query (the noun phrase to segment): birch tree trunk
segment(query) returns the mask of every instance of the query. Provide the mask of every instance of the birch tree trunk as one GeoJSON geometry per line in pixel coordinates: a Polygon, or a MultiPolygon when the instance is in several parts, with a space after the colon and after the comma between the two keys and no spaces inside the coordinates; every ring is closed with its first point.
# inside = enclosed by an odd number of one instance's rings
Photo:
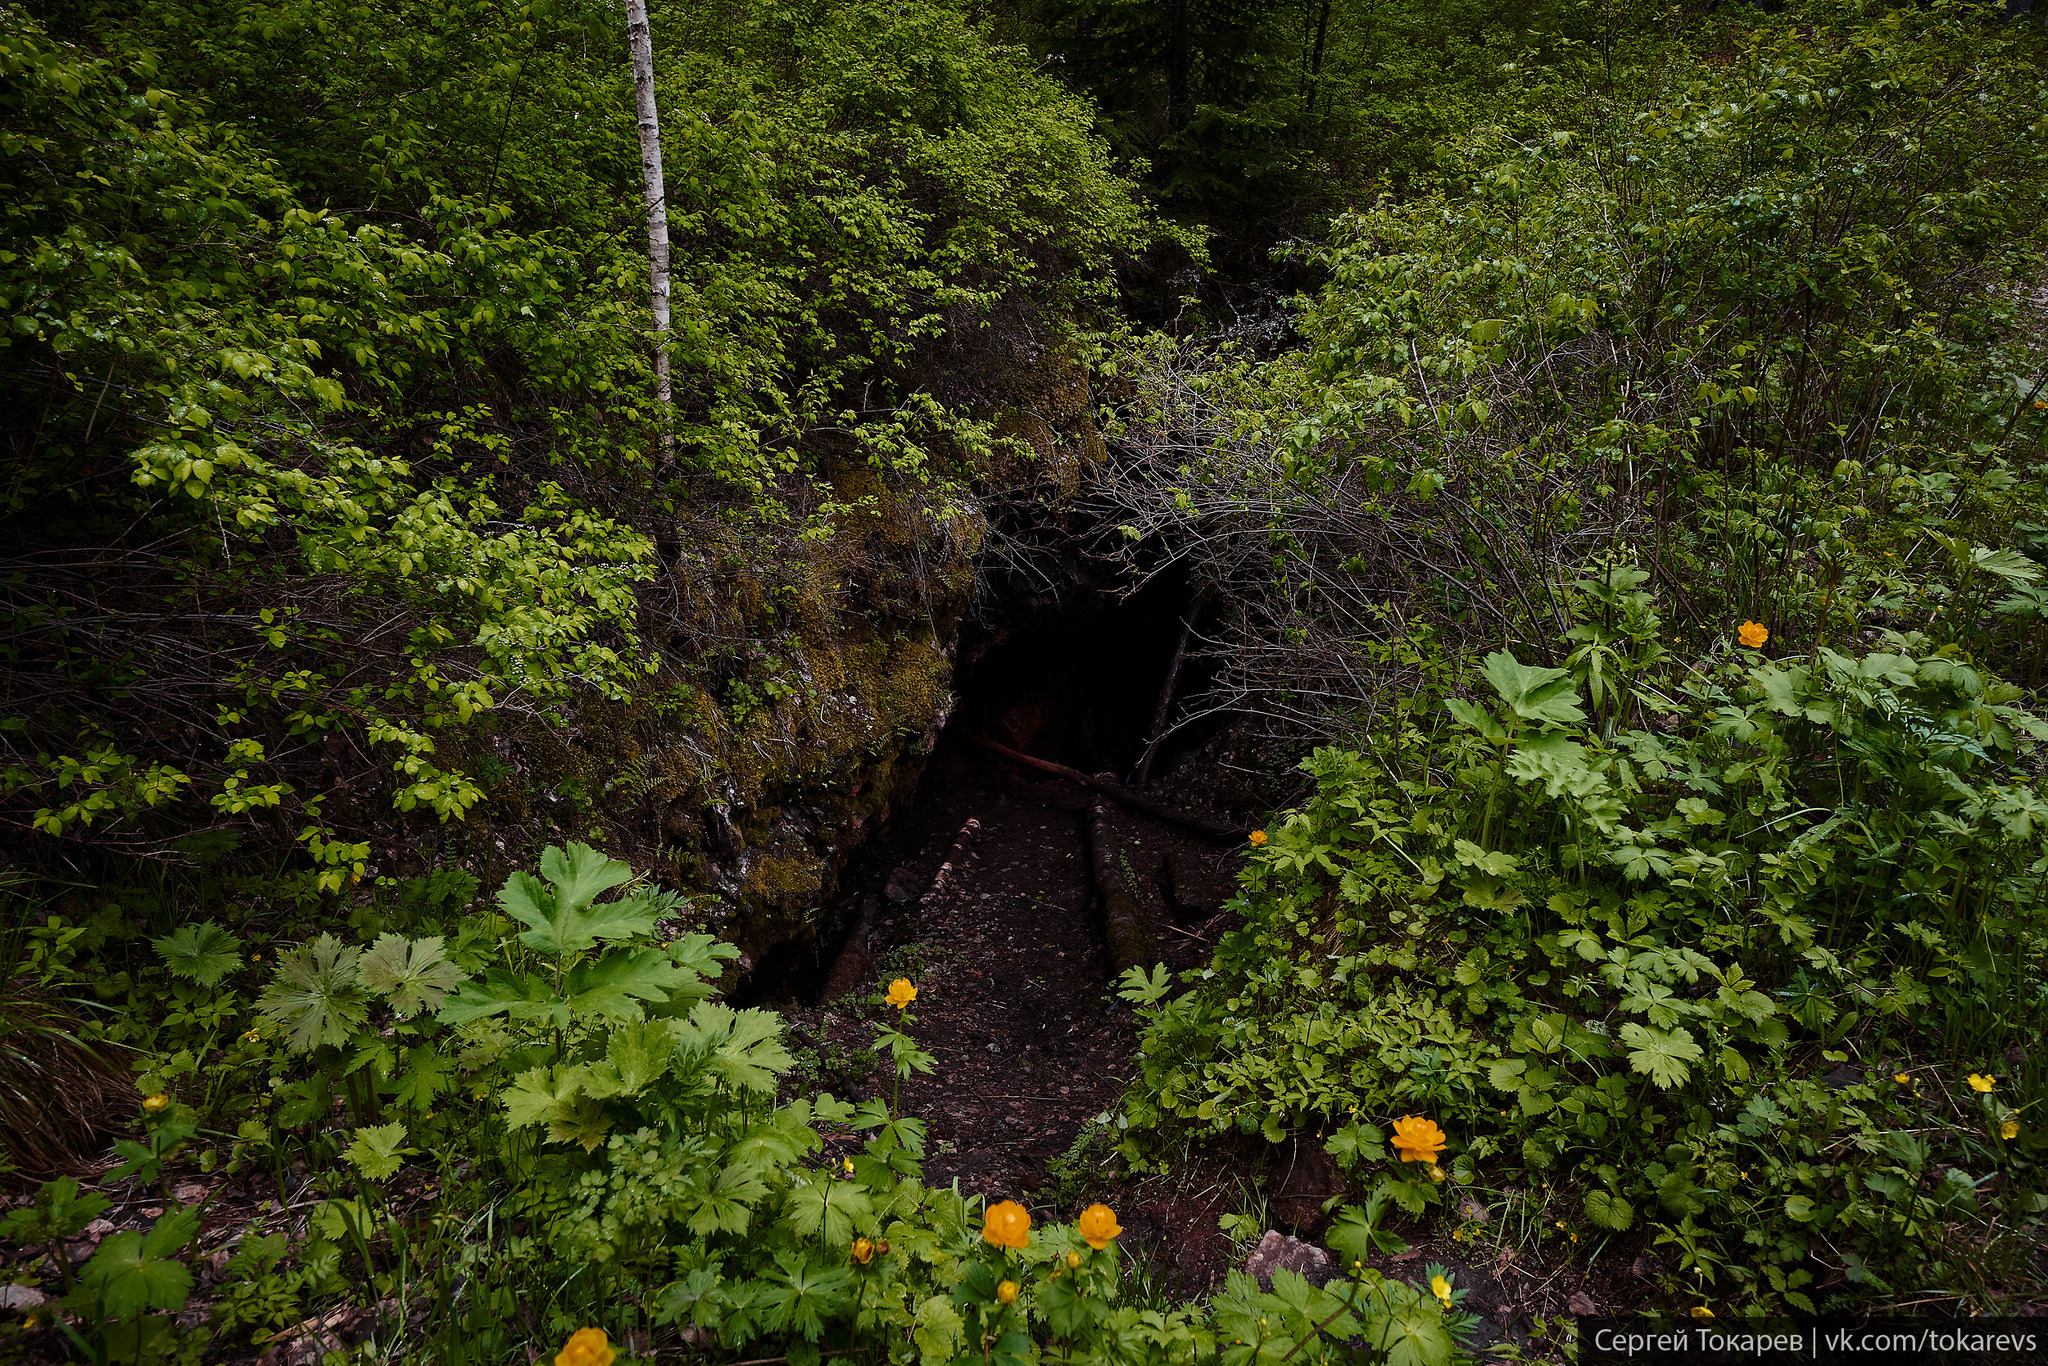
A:
{"type": "MultiPolygon", "coordinates": [[[[673,402],[668,346],[670,326],[670,250],[650,26],[646,0],[627,0],[628,33],[634,79],[647,225],[651,304],[655,329],[655,386],[664,424],[670,419],[673,402]]],[[[665,431],[661,441],[660,473],[669,474],[673,463],[673,435],[665,431]]]]}

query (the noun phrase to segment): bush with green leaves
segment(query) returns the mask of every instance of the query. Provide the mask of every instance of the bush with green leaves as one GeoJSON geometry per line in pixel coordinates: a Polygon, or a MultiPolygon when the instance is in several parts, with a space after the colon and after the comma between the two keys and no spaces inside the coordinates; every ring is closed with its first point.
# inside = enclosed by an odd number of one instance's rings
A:
{"type": "Polygon", "coordinates": [[[1243,877],[1245,922],[1177,997],[1154,1007],[1129,1105],[1131,1157],[1158,1161],[1158,1137],[1198,1131],[1311,1132],[1415,1216],[1441,1201],[1443,1188],[1387,1154],[1387,1124],[1405,1114],[1431,1117],[1453,1136],[1443,1163],[1456,1183],[1570,1187],[1569,1230],[1648,1231],[1677,1288],[1722,1302],[1808,1309],[1828,1296],[1868,1301],[1908,1287],[1982,1298],[2022,1268],[2048,1207],[2048,1037],[2048,807],[2035,777],[2048,722],[2015,688],[1923,633],[1885,633],[1866,652],[1771,655],[1733,645],[1687,662],[1666,654],[1643,572],[1613,564],[1577,586],[1580,621],[1566,668],[1535,667],[1496,651],[1476,679],[1447,663],[1365,752],[1321,748],[1303,764],[1315,794],[1272,826],[1243,877]]]}

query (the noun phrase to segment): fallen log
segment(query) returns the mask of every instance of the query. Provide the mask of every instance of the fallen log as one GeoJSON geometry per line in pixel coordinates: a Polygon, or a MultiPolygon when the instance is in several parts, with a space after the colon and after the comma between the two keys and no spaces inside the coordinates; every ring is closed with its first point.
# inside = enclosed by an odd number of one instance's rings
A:
{"type": "Polygon", "coordinates": [[[1148,818],[1180,827],[1205,838],[1228,842],[1240,842],[1248,836],[1248,830],[1169,808],[1139,795],[1108,779],[1087,775],[1070,767],[1024,754],[993,740],[977,738],[975,743],[1017,763],[1058,776],[1110,798],[1148,818]]]}
{"type": "MultiPolygon", "coordinates": [[[[879,914],[880,899],[870,892],[863,899],[857,920],[828,976],[821,1000],[828,1003],[873,985],[877,977],[877,964],[869,942],[879,914]]],[[[981,828],[978,819],[969,819],[963,826],[928,888],[916,900],[919,908],[933,903],[944,890],[957,865],[963,862],[981,828]]]]}
{"type": "Polygon", "coordinates": [[[1106,802],[1098,797],[1089,810],[1089,833],[1091,870],[1103,911],[1104,936],[1114,974],[1118,976],[1133,966],[1148,971],[1157,957],[1153,935],[1145,913],[1123,875],[1119,857],[1121,846],[1115,839],[1106,802]]]}

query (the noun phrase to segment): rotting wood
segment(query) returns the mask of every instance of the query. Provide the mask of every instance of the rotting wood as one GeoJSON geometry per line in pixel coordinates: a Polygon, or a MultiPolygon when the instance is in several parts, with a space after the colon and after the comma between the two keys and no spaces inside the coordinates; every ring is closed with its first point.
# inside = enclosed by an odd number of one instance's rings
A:
{"type": "Polygon", "coordinates": [[[1099,798],[1089,808],[1089,838],[1092,875],[1103,910],[1104,935],[1114,973],[1120,975],[1129,968],[1149,969],[1157,957],[1154,940],[1145,912],[1125,880],[1119,865],[1120,844],[1115,838],[1106,801],[1099,798]]]}
{"type": "MultiPolygon", "coordinates": [[[[863,984],[876,977],[876,962],[869,942],[879,915],[880,899],[870,892],[863,900],[855,925],[828,975],[821,999],[826,1004],[858,991],[863,984]]],[[[970,818],[961,828],[931,883],[916,903],[920,906],[930,904],[942,891],[957,865],[964,859],[981,828],[979,820],[970,818]]]]}
{"type": "Polygon", "coordinates": [[[1066,779],[1110,798],[1151,819],[1174,825],[1206,838],[1230,842],[1241,841],[1247,837],[1249,830],[1169,808],[1143,797],[1108,779],[1084,774],[1065,765],[1027,755],[989,739],[977,738],[975,743],[1013,761],[1066,779]]]}
{"type": "Polygon", "coordinates": [[[827,978],[821,997],[822,1003],[830,1003],[854,992],[875,977],[875,965],[869,942],[879,913],[880,898],[869,892],[862,899],[855,923],[827,978]]]}
{"type": "Polygon", "coordinates": [[[945,859],[935,874],[932,882],[918,902],[920,907],[930,904],[942,893],[957,864],[964,860],[972,843],[981,830],[979,819],[970,818],[961,828],[945,859]]]}

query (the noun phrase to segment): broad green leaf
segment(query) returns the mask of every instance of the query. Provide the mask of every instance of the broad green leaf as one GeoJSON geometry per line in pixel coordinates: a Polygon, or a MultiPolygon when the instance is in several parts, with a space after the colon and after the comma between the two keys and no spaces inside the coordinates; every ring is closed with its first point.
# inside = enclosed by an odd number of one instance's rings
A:
{"type": "Polygon", "coordinates": [[[790,1227],[801,1237],[821,1236],[824,1246],[843,1246],[851,1239],[856,1221],[866,1222],[872,1218],[873,1208],[869,1195],[858,1184],[813,1175],[804,1184],[793,1187],[786,1198],[790,1227]]]}
{"type": "Polygon", "coordinates": [[[404,1157],[416,1151],[402,1147],[407,1133],[404,1122],[395,1121],[381,1126],[356,1128],[353,1141],[341,1154],[366,1177],[374,1181],[381,1181],[396,1173],[402,1165],[404,1157]]]}
{"type": "Polygon", "coordinates": [[[154,940],[153,945],[173,975],[193,981],[204,987],[212,987],[241,962],[239,938],[210,921],[180,927],[168,936],[154,940]]]}
{"type": "Polygon", "coordinates": [[[636,950],[617,950],[579,964],[567,976],[564,982],[565,1001],[572,1017],[598,1017],[634,1021],[642,1016],[640,1001],[665,1002],[669,989],[688,981],[688,974],[659,949],[649,948],[636,950]]]}
{"type": "Polygon", "coordinates": [[[394,1101],[401,1106],[421,1111],[432,1110],[435,1097],[450,1090],[454,1062],[439,1048],[432,1045],[419,1045],[408,1050],[406,1068],[397,1079],[394,1101]]]}
{"type": "Polygon", "coordinates": [[[566,850],[550,845],[543,851],[540,861],[541,874],[554,886],[553,909],[558,916],[582,911],[589,906],[598,894],[629,881],[632,876],[630,865],[614,860],[579,842],[571,841],[566,850]]]}
{"type": "MultiPolygon", "coordinates": [[[[482,981],[468,980],[442,1007],[435,1017],[439,1023],[457,1026],[503,1012],[510,1012],[512,1018],[527,1018],[548,1013],[558,1000],[548,983],[535,976],[514,973],[505,968],[493,966],[482,981]]],[[[567,1024],[566,1014],[560,1023],[567,1024]]]]}
{"type": "Polygon", "coordinates": [[[1493,744],[1505,744],[1509,738],[1508,734],[1486,709],[1463,699],[1451,698],[1446,700],[1446,707],[1457,721],[1478,733],[1493,744]]]}
{"type": "Polygon", "coordinates": [[[719,1003],[703,1002],[694,1007],[680,1034],[680,1048],[710,1058],[712,1074],[729,1089],[773,1093],[776,1075],[788,1069],[793,1061],[781,1041],[782,1021],[771,1012],[755,1009],[736,1011],[719,1003]]]}
{"type": "Polygon", "coordinates": [[[562,1075],[557,1075],[557,1068],[537,1067],[519,1075],[499,1096],[505,1109],[508,1128],[517,1129],[552,1121],[562,1107],[574,1099],[580,1089],[579,1079],[573,1073],[575,1069],[561,1069],[562,1075]]]}
{"type": "Polygon", "coordinates": [[[1615,1232],[1624,1231],[1632,1226],[1635,1220],[1635,1209],[1631,1203],[1606,1191],[1595,1188],[1587,1191],[1584,1197],[1584,1207],[1587,1218],[1596,1226],[1615,1232]]]}
{"type": "Polygon", "coordinates": [[[1587,719],[1567,670],[1520,664],[1511,653],[1501,651],[1487,656],[1484,667],[1486,676],[1501,699],[1519,718],[1545,725],[1566,725],[1587,719]]]}
{"type": "Polygon", "coordinates": [[[939,1294],[928,1297],[920,1303],[914,1316],[912,1337],[919,1353],[920,1366],[951,1366],[965,1323],[947,1295],[939,1294]]]}
{"type": "Polygon", "coordinates": [[[465,974],[445,958],[443,940],[439,935],[413,940],[389,933],[380,936],[361,962],[359,970],[365,987],[387,997],[395,1013],[403,1019],[419,1012],[438,1008],[451,990],[465,979],[465,974]]]}
{"type": "Polygon", "coordinates": [[[342,1045],[367,1019],[366,1002],[357,971],[361,951],[345,945],[332,934],[323,934],[312,943],[284,951],[279,957],[276,976],[255,1004],[260,1014],[288,1029],[287,1044],[296,1052],[308,1052],[323,1045],[342,1045]]]}
{"type": "Polygon", "coordinates": [[[1629,1047],[1629,1062],[1635,1072],[1649,1076],[1656,1085],[1667,1090],[1684,1082],[1690,1074],[1688,1064],[1700,1061],[1704,1054],[1685,1027],[1665,1031],[1634,1023],[1622,1025],[1619,1039],[1629,1047]]]}
{"type": "Polygon", "coordinates": [[[189,1270],[174,1258],[198,1230],[199,1216],[196,1209],[177,1209],[159,1219],[146,1235],[133,1230],[108,1235],[79,1274],[81,1283],[95,1292],[110,1319],[128,1321],[147,1311],[175,1312],[183,1308],[193,1282],[189,1270]]]}

